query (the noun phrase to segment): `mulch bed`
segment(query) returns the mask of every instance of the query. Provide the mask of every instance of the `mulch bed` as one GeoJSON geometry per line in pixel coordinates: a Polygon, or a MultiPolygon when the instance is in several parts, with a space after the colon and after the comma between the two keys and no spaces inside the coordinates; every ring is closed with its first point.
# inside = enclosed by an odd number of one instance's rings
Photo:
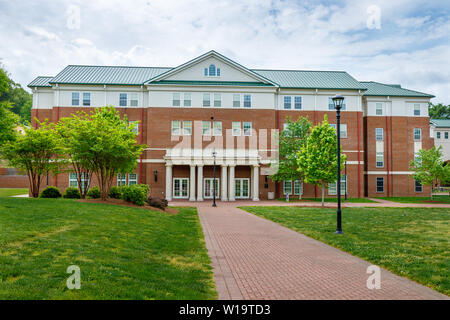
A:
{"type": "Polygon", "coordinates": [[[166,208],[166,210],[165,211],[158,208],[152,207],[147,204],[143,206],[139,206],[129,202],[119,199],[114,199],[110,198],[105,201],[104,201],[100,199],[81,199],[77,202],[93,203],[108,204],[122,206],[138,208],[161,212],[169,214],[177,214],[179,213],[178,209],[170,207],[166,208]]]}

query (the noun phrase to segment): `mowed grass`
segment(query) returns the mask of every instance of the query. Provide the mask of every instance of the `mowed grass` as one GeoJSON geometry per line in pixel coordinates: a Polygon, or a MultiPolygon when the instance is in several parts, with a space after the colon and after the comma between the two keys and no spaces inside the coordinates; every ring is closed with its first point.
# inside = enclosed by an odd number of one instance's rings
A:
{"type": "MultiPolygon", "coordinates": [[[[377,202],[366,198],[348,198],[346,201],[344,197],[340,197],[343,204],[344,202],[351,203],[375,203],[377,202]]],[[[297,197],[294,198],[290,197],[288,202],[296,202],[309,201],[320,202],[323,200],[320,198],[304,198],[300,199],[297,197]]],[[[332,202],[337,203],[337,198],[325,198],[324,201],[327,202],[332,202]]],[[[278,200],[285,202],[287,202],[285,198],[279,198],[278,200]]]]}
{"type": "Polygon", "coordinates": [[[343,208],[343,235],[335,235],[336,225],[336,209],[285,207],[243,207],[242,209],[275,222],[362,258],[397,274],[416,281],[450,296],[450,210],[442,208],[343,208]]]}
{"type": "Polygon", "coordinates": [[[0,188],[0,197],[9,197],[19,195],[28,194],[29,192],[29,190],[25,188],[0,188]]]}
{"type": "Polygon", "coordinates": [[[213,299],[217,298],[212,271],[197,213],[195,208],[180,208],[179,214],[174,215],[142,209],[102,204],[81,203],[73,200],[2,198],[0,204],[0,299],[213,299]],[[81,290],[69,290],[65,283],[71,274],[65,273],[70,265],[80,266],[81,272],[81,290]]]}
{"type": "Polygon", "coordinates": [[[382,199],[395,202],[404,203],[446,203],[450,204],[450,196],[448,195],[433,195],[433,200],[430,199],[430,197],[377,197],[378,199],[382,199]]]}

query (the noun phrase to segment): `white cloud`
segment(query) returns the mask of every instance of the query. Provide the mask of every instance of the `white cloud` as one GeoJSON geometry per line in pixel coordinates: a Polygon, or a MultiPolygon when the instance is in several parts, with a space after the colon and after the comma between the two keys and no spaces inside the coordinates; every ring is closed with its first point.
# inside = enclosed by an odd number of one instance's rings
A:
{"type": "Polygon", "coordinates": [[[47,0],[38,2],[22,1],[18,4],[0,1],[0,57],[15,79],[25,85],[38,75],[54,75],[68,64],[142,65],[149,66],[176,66],[205,52],[214,49],[250,68],[311,69],[345,70],[360,80],[371,80],[402,84],[413,89],[432,93],[438,96],[437,100],[450,104],[450,74],[448,65],[450,24],[448,17],[432,16],[436,12],[444,12],[440,7],[421,0],[346,1],[338,4],[328,5],[316,0],[306,2],[290,1],[253,0],[244,2],[235,0],[214,1],[204,0],[182,1],[154,0],[122,1],[117,0],[83,1],[79,0],[58,2],[47,0]],[[382,26],[381,30],[370,30],[366,28],[367,15],[366,8],[374,3],[380,7],[382,26]],[[67,29],[67,8],[71,5],[80,7],[80,29],[67,29]]]}

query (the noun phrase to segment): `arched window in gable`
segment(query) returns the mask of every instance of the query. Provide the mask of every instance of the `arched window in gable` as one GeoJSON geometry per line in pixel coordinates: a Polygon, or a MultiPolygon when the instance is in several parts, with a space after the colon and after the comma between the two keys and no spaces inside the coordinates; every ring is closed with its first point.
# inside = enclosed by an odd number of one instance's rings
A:
{"type": "Polygon", "coordinates": [[[211,64],[209,67],[209,76],[216,76],[216,68],[214,64],[211,64]]]}

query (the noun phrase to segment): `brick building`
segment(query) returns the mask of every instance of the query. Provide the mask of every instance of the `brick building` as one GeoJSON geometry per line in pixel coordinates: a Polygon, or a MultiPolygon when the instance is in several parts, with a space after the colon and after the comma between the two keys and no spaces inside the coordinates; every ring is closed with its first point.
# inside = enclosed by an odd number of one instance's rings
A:
{"type": "MultiPolygon", "coordinates": [[[[408,163],[419,149],[432,147],[433,141],[429,134],[428,102],[433,96],[393,85],[370,82],[359,82],[344,71],[269,70],[249,69],[216,52],[212,51],[174,68],[144,67],[69,66],[54,77],[38,77],[28,85],[33,91],[32,117],[54,121],[80,110],[87,110],[112,104],[131,121],[138,121],[137,140],[147,146],[134,172],[117,178],[116,184],[146,183],[150,186],[152,195],[174,199],[202,200],[212,198],[213,163],[215,158],[217,171],[217,197],[225,201],[247,198],[256,200],[283,196],[287,193],[297,196],[301,191],[305,197],[320,196],[320,189],[293,181],[274,183],[268,177],[271,173],[270,165],[278,159],[278,148],[275,136],[278,129],[282,130],[287,117],[306,116],[316,125],[327,113],[330,124],[334,124],[337,118],[330,98],[338,93],[345,97],[345,107],[342,113],[342,148],[347,157],[347,176],[343,176],[342,185],[350,197],[377,196],[402,196],[428,194],[426,188],[415,183],[408,168],[408,163]]],[[[50,183],[63,189],[70,185],[76,185],[76,180],[68,173],[51,177],[50,183]]],[[[331,184],[326,193],[329,197],[336,194],[336,184],[331,184]]]]}

